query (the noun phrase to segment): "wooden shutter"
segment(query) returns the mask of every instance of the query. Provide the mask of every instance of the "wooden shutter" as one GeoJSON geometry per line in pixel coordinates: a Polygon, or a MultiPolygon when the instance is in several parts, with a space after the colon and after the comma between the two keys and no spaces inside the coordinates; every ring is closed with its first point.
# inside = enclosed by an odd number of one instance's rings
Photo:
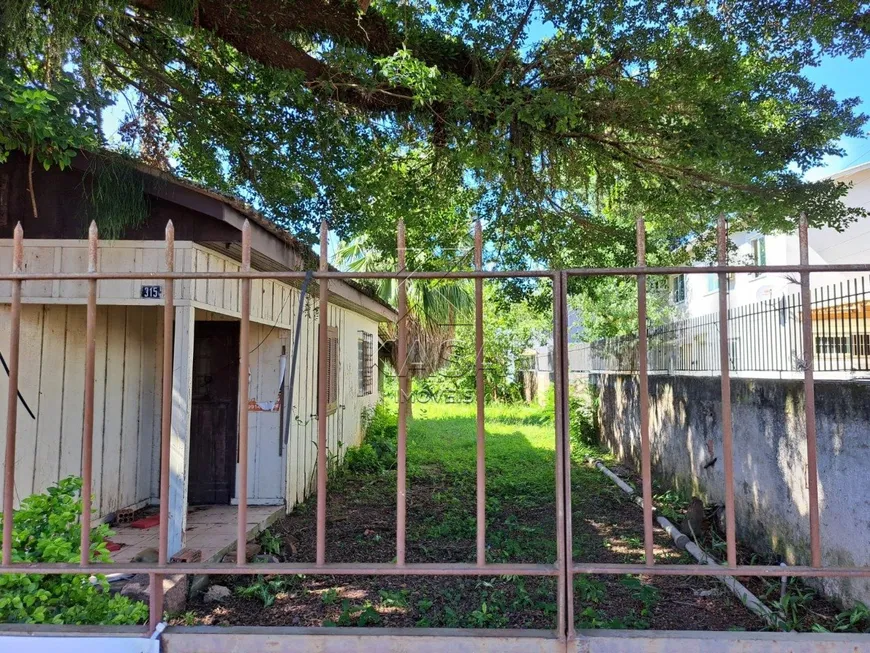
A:
{"type": "Polygon", "coordinates": [[[331,414],[337,409],[338,395],[338,370],[339,350],[338,329],[335,327],[329,327],[327,331],[327,413],[331,414]]]}
{"type": "Polygon", "coordinates": [[[358,341],[358,396],[366,396],[372,394],[373,390],[373,364],[372,360],[373,354],[373,335],[360,329],[358,341]]]}

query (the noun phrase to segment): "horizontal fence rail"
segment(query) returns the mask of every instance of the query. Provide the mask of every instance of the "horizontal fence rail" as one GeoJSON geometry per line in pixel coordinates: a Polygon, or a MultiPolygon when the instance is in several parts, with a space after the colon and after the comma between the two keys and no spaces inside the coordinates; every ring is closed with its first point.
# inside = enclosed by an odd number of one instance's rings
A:
{"type": "MultiPolygon", "coordinates": [[[[327,258],[328,229],[323,223],[318,271],[263,272],[251,270],[251,237],[248,222],[242,228],[241,270],[236,273],[174,271],[174,228],[167,224],[165,272],[99,273],[97,228],[91,225],[87,273],[29,273],[24,268],[24,235],[20,225],[15,228],[12,272],[0,275],[0,280],[11,281],[8,404],[3,495],[4,515],[12,514],[15,483],[16,414],[23,283],[36,280],[87,280],[87,346],[83,373],[85,380],[82,475],[83,479],[82,553],[79,564],[17,564],[12,557],[11,519],[4,519],[1,573],[146,573],[151,576],[149,632],[154,632],[163,614],[163,575],[181,573],[223,575],[271,574],[441,576],[521,575],[557,578],[557,636],[562,642],[574,638],[573,581],[575,574],[728,575],[848,577],[870,577],[870,567],[823,567],[820,542],[813,397],[815,357],[824,365],[832,347],[843,362],[843,334],[858,335],[861,331],[846,331],[845,307],[852,298],[864,300],[864,285],[850,285],[834,299],[826,295],[810,305],[810,272],[870,272],[870,265],[808,266],[807,221],[802,215],[800,223],[801,264],[790,266],[726,266],[727,237],[724,217],[719,220],[719,265],[708,268],[648,268],[645,261],[645,226],[642,218],[637,221],[638,260],[635,268],[510,271],[485,270],[480,224],[475,225],[475,269],[461,272],[418,272],[405,269],[405,230],[400,222],[397,241],[398,268],[395,272],[345,273],[328,270],[327,258]],[[240,379],[246,378],[252,279],[302,279],[307,275],[317,279],[476,279],[475,318],[477,425],[477,554],[475,563],[408,563],[405,558],[406,466],[408,390],[408,309],[404,283],[400,283],[398,323],[399,402],[396,543],[395,562],[379,564],[332,561],[326,558],[327,465],[325,455],[327,396],[326,380],[328,283],[319,284],[321,327],[318,332],[319,365],[316,562],[312,563],[249,563],[245,560],[247,495],[248,435],[246,411],[241,411],[238,452],[241,473],[237,516],[237,561],[224,563],[168,563],[169,464],[173,330],[173,281],[187,279],[241,279],[240,379]],[[659,351],[660,345],[705,334],[705,348],[699,359],[723,374],[723,411],[731,415],[730,395],[724,391],[730,368],[738,369],[741,358],[717,354],[716,343],[740,339],[742,321],[775,325],[784,331],[784,346],[768,350],[768,366],[795,357],[801,361],[806,397],[806,435],[811,551],[809,565],[786,567],[736,564],[733,475],[728,473],[726,489],[728,562],[722,566],[657,564],[654,557],[647,372],[671,365],[659,351]],[[553,564],[494,564],[486,561],[485,430],[483,379],[482,280],[509,277],[550,278],[553,290],[553,333],[556,392],[555,409],[556,559],[553,564]],[[638,366],[637,337],[592,344],[589,351],[601,360],[638,370],[644,382],[640,406],[643,442],[642,464],[645,564],[602,564],[573,560],[569,404],[568,285],[572,276],[625,275],[637,278],[641,361],[649,361],[638,366]],[[160,456],[160,516],[159,555],[157,563],[98,564],[89,559],[90,497],[93,487],[94,340],[98,283],[110,279],[162,279],[166,282],[164,322],[160,456]],[[647,305],[646,284],[649,275],[717,273],[724,297],[726,275],[736,271],[798,272],[803,300],[788,299],[735,313],[721,300],[718,317],[671,327],[649,328],[649,339],[645,338],[647,305]],[[817,341],[819,349],[803,347],[811,336],[814,311],[834,310],[838,328],[817,341]]],[[[247,406],[247,383],[239,383],[239,405],[247,406]]],[[[864,341],[859,339],[852,358],[866,356],[864,341]]],[[[678,360],[690,369],[694,353],[678,360]]],[[[730,427],[725,432],[730,454],[730,427]]]]}

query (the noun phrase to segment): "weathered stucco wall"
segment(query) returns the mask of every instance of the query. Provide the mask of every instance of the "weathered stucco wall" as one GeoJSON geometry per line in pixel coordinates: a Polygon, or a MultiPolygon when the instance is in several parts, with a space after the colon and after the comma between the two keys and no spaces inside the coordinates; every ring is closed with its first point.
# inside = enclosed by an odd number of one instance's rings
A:
{"type": "MultiPolygon", "coordinates": [[[[803,386],[799,381],[733,379],[732,384],[736,525],[739,538],[760,552],[776,552],[790,564],[809,564],[809,523],[803,386]]],[[[816,382],[816,400],[821,537],[824,566],[870,566],[870,384],[851,382],[816,382]]],[[[724,503],[724,473],[722,448],[720,379],[682,376],[650,376],[650,423],[653,472],[684,490],[692,492],[713,503],[724,503]]],[[[622,460],[640,467],[638,383],[636,376],[609,374],[589,378],[599,398],[598,416],[602,441],[622,460]]],[[[870,579],[826,579],[818,584],[825,592],[851,606],[857,599],[870,605],[870,579]]]]}

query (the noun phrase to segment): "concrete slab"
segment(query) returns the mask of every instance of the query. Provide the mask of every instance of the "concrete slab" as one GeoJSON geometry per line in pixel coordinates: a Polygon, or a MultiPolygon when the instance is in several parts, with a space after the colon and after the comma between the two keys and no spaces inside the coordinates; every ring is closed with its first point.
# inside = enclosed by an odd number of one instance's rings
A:
{"type": "MultiPolygon", "coordinates": [[[[236,543],[236,520],[237,508],[233,506],[204,506],[192,507],[187,520],[188,527],[185,534],[185,547],[202,550],[202,562],[219,561],[236,543]]],[[[131,562],[135,556],[145,549],[158,547],[159,527],[155,526],[148,529],[136,529],[126,525],[114,527],[115,535],[111,538],[113,542],[124,545],[120,550],[112,553],[112,561],[119,563],[131,562]]],[[[249,506],[247,518],[247,534],[249,542],[284,513],[284,506],[249,506]]]]}

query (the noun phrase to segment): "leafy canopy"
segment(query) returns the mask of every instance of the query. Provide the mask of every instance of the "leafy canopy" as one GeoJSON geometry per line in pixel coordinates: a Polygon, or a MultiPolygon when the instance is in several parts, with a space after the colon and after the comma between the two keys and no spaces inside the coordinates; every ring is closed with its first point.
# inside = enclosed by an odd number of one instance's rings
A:
{"type": "Polygon", "coordinates": [[[303,232],[325,216],[342,238],[366,233],[375,249],[393,252],[396,220],[403,216],[420,246],[450,246],[474,214],[485,217],[490,257],[507,266],[580,265],[608,256],[611,245],[631,254],[631,229],[601,214],[632,216],[642,211],[660,232],[677,240],[705,234],[719,210],[734,216],[734,228],[786,229],[799,211],[806,211],[812,223],[839,226],[863,212],[841,206],[844,189],[828,181],[803,183],[800,172],[839,152],[837,138],[861,134],[865,117],[856,113],[857,99],[839,100],[801,74],[825,55],[863,56],[869,43],[870,5],[861,1],[733,0],[726,2],[619,0],[440,0],[435,2],[319,0],[6,0],[0,12],[0,47],[4,52],[1,93],[12,98],[49,90],[53,128],[51,133],[25,126],[7,111],[0,113],[0,147],[63,153],[73,144],[102,143],[100,112],[123,92],[131,101],[123,135],[147,160],[164,165],[173,160],[181,175],[247,197],[279,224],[303,232]]]}

